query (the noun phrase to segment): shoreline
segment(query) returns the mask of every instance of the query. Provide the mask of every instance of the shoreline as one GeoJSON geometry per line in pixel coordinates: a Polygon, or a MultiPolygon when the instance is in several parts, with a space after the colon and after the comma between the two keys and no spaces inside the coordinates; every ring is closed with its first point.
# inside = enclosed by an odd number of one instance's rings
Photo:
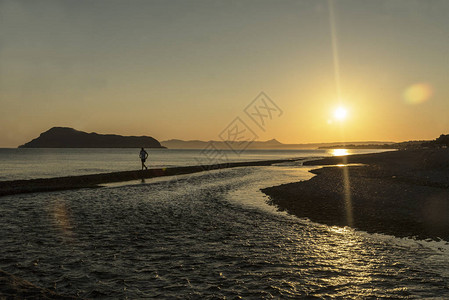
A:
{"type": "Polygon", "coordinates": [[[106,173],[61,177],[22,180],[0,181],[0,197],[4,196],[28,193],[57,191],[87,188],[99,188],[101,184],[131,181],[159,177],[180,175],[196,173],[206,171],[230,168],[238,167],[259,166],[266,166],[277,163],[289,162],[298,160],[301,158],[293,159],[285,159],[239,162],[191,166],[156,168],[144,170],[125,171],[106,173]]]}
{"type": "Polygon", "coordinates": [[[445,240],[449,242],[449,149],[438,149],[434,150],[409,150],[324,158],[319,160],[304,162],[304,165],[322,167],[309,171],[317,175],[308,180],[261,189],[270,199],[270,203],[294,215],[331,226],[347,226],[367,232],[388,234],[400,237],[415,237],[419,239],[445,240]],[[347,166],[347,164],[364,164],[361,166],[347,166]]]}

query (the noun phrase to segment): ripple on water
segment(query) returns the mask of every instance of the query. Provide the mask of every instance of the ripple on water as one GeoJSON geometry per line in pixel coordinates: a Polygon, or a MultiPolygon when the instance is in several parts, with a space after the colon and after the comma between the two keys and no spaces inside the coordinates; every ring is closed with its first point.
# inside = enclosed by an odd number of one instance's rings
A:
{"type": "Polygon", "coordinates": [[[294,298],[302,296],[358,298],[367,297],[449,296],[447,248],[438,244],[439,249],[430,243],[363,233],[346,228],[330,227],[295,218],[276,211],[265,203],[265,199],[259,191],[260,187],[308,177],[305,168],[287,166],[260,168],[239,168],[189,176],[181,176],[175,181],[156,180],[141,184],[99,189],[23,195],[0,198],[0,207],[2,215],[0,230],[2,254],[0,267],[44,287],[54,289],[58,292],[90,298],[147,298],[202,298],[219,297],[267,298],[271,297],[294,298]]]}

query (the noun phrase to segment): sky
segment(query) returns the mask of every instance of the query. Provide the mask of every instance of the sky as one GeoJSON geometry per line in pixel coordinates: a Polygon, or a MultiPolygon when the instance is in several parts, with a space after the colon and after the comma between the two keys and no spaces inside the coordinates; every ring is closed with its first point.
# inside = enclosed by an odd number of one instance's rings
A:
{"type": "Polygon", "coordinates": [[[54,126],[70,127],[89,132],[152,136],[160,141],[174,139],[221,140],[231,127],[245,130],[258,140],[276,139],[284,143],[302,143],[348,141],[396,141],[433,139],[449,130],[449,0],[270,0],[215,0],[193,1],[179,0],[163,1],[141,0],[53,0],[0,0],[0,147],[17,147],[54,126]]]}

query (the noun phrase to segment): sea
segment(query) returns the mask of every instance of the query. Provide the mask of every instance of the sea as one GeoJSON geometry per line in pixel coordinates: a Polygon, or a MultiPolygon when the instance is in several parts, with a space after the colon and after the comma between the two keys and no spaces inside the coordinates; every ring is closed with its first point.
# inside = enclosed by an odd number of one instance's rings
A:
{"type": "MultiPolygon", "coordinates": [[[[298,299],[430,298],[439,299],[449,298],[449,243],[444,241],[419,240],[412,237],[402,238],[380,234],[372,234],[346,227],[328,226],[293,216],[270,204],[270,199],[261,192],[261,188],[310,179],[313,175],[302,160],[335,155],[373,152],[377,150],[250,150],[239,153],[221,150],[220,155],[200,150],[149,149],[149,167],[164,167],[202,164],[213,159],[226,159],[230,161],[244,161],[292,158],[297,160],[268,166],[242,167],[105,185],[100,188],[26,194],[0,197],[0,269],[58,293],[88,299],[298,299]]],[[[0,149],[0,181],[76,175],[140,169],[139,149],[0,149]]]]}
{"type": "MultiPolygon", "coordinates": [[[[119,149],[97,148],[92,149],[82,148],[78,149],[64,148],[57,149],[53,148],[0,148],[0,181],[58,177],[134,170],[142,168],[139,156],[140,149],[119,149]]],[[[191,149],[145,149],[150,154],[146,165],[150,168],[157,168],[183,166],[204,165],[227,162],[236,162],[298,158],[315,158],[328,156],[350,154],[377,152],[383,150],[360,150],[338,149],[326,150],[322,149],[292,150],[250,150],[238,151],[208,148],[199,150],[191,149]]]]}

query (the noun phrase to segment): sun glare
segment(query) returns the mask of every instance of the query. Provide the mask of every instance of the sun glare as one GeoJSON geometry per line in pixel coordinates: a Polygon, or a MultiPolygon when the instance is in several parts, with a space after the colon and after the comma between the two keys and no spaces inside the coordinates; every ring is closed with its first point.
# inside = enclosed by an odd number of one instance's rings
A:
{"type": "Polygon", "coordinates": [[[344,120],[347,116],[347,111],[346,109],[342,107],[338,107],[334,112],[334,117],[338,120],[344,120]]]}
{"type": "Polygon", "coordinates": [[[331,155],[332,154],[334,156],[344,156],[349,154],[349,151],[346,149],[332,149],[331,155]]]}

